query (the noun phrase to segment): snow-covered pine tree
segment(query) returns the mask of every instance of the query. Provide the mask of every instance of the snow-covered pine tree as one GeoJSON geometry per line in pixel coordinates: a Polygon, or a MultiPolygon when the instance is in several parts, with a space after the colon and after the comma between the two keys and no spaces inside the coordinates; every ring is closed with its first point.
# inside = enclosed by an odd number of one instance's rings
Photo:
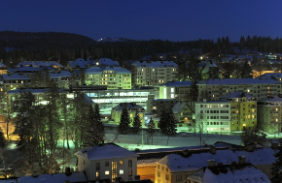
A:
{"type": "Polygon", "coordinates": [[[153,136],[155,131],[155,124],[152,118],[151,118],[149,123],[148,124],[148,130],[147,130],[149,135],[149,139],[152,141],[148,143],[152,144],[153,140],[153,136]]]}
{"type": "Polygon", "coordinates": [[[176,124],[177,122],[173,113],[172,109],[169,109],[169,110],[167,114],[166,130],[166,134],[169,136],[175,136],[176,134],[176,124]]]}
{"type": "Polygon", "coordinates": [[[242,69],[241,76],[241,78],[250,78],[251,76],[252,69],[248,62],[249,61],[245,61],[245,63],[242,69]]]}
{"type": "Polygon", "coordinates": [[[102,122],[101,121],[99,106],[98,103],[97,105],[96,103],[94,111],[92,106],[90,107],[89,116],[89,120],[91,124],[89,132],[89,145],[92,146],[97,145],[102,142],[103,142],[104,138],[104,127],[102,122]]]}
{"type": "Polygon", "coordinates": [[[278,150],[274,155],[274,156],[276,159],[274,163],[272,165],[272,177],[270,178],[272,183],[281,183],[282,177],[282,144],[281,146],[282,142],[282,137],[279,141],[280,145],[278,150]]]}
{"type": "Polygon", "coordinates": [[[142,126],[142,121],[141,123],[139,113],[137,108],[134,118],[133,125],[132,131],[133,129],[133,133],[138,134],[139,134],[140,131],[142,126]]]}
{"type": "Polygon", "coordinates": [[[197,81],[192,81],[191,88],[189,94],[190,97],[193,102],[196,102],[198,98],[198,88],[197,81]]]}
{"type": "Polygon", "coordinates": [[[161,133],[166,134],[167,133],[166,130],[167,116],[167,114],[163,109],[162,112],[160,116],[159,125],[159,127],[161,131],[161,133]]]}
{"type": "Polygon", "coordinates": [[[125,134],[129,132],[129,127],[130,129],[129,125],[130,123],[129,112],[128,114],[127,104],[123,107],[122,111],[121,118],[120,118],[119,131],[121,134],[125,134]]]}

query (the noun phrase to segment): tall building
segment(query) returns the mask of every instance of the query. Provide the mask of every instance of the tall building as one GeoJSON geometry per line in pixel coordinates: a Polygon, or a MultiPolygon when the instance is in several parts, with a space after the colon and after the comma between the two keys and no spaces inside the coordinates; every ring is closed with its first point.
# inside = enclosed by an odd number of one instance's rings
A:
{"type": "Polygon", "coordinates": [[[266,131],[272,134],[278,133],[282,132],[282,98],[281,98],[277,96],[269,96],[262,99],[257,102],[257,106],[258,114],[257,112],[258,118],[258,123],[261,128],[266,131]]]}
{"type": "Polygon", "coordinates": [[[136,86],[153,85],[151,86],[157,85],[171,81],[177,80],[178,76],[178,66],[175,62],[171,61],[135,61],[132,65],[132,85],[136,86]]]}
{"type": "Polygon", "coordinates": [[[119,66],[100,66],[102,67],[96,66],[90,66],[92,67],[88,68],[84,71],[85,75],[85,82],[83,82],[87,85],[107,85],[108,90],[109,89],[131,89],[131,72],[128,70],[119,66]]]}
{"type": "Polygon", "coordinates": [[[279,81],[272,79],[262,79],[254,78],[256,79],[250,78],[244,78],[240,79],[218,79],[203,81],[199,82],[198,86],[199,92],[199,99],[216,100],[217,100],[222,96],[230,92],[245,92],[250,95],[251,95],[257,99],[260,99],[265,97],[268,95],[276,95],[280,94],[281,90],[281,86],[280,88],[281,83],[279,81]]]}
{"type": "Polygon", "coordinates": [[[243,92],[233,92],[221,97],[220,100],[213,101],[209,101],[203,100],[203,102],[195,102],[195,115],[196,123],[199,122],[203,123],[202,127],[204,131],[215,132],[225,132],[240,131],[246,128],[254,128],[257,124],[257,103],[255,98],[243,92]]]}

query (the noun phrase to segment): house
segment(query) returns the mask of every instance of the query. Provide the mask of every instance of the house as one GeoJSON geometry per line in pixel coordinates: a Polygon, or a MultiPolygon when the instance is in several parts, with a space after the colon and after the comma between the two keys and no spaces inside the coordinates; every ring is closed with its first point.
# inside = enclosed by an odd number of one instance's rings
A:
{"type": "Polygon", "coordinates": [[[120,103],[120,104],[112,109],[111,114],[111,120],[115,121],[115,122],[119,123],[120,121],[123,109],[124,108],[126,107],[128,111],[130,120],[131,125],[134,121],[134,118],[137,110],[140,118],[140,122],[143,123],[145,118],[145,110],[142,106],[138,105],[135,104],[137,103],[120,103]]]}
{"type": "Polygon", "coordinates": [[[24,87],[25,84],[25,86],[27,85],[31,82],[30,78],[29,78],[26,76],[21,74],[15,73],[13,74],[4,74],[2,75],[4,84],[4,88],[2,90],[1,88],[1,92],[3,90],[5,92],[9,92],[7,91],[13,90],[20,87],[24,87]]]}
{"type": "Polygon", "coordinates": [[[35,67],[33,68],[42,67],[52,67],[56,69],[60,69],[58,68],[62,69],[65,67],[63,66],[59,63],[61,61],[56,62],[58,61],[23,61],[19,63],[14,67],[35,67]]]}
{"type": "Polygon", "coordinates": [[[135,180],[135,176],[137,175],[137,159],[138,155],[134,152],[129,151],[117,145],[112,143],[102,144],[81,150],[75,153],[78,158],[78,172],[83,172],[84,171],[89,180],[106,179],[110,179],[113,183],[117,177],[121,177],[124,181],[135,180]]]}

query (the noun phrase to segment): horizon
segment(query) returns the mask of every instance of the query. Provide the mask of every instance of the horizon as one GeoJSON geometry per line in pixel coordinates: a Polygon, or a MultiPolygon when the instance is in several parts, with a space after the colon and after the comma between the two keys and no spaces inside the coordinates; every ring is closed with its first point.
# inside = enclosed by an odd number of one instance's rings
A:
{"type": "Polygon", "coordinates": [[[1,19],[0,31],[41,32],[60,32],[73,33],[86,36],[95,40],[108,37],[138,40],[146,40],[157,39],[173,41],[192,41],[200,39],[211,39],[216,41],[216,39],[228,36],[232,42],[239,40],[241,36],[247,37],[257,35],[263,37],[272,37],[270,38],[282,37],[282,25],[278,24],[281,1],[276,1],[268,2],[251,0],[246,2],[244,1],[223,1],[219,0],[211,1],[205,0],[193,2],[182,0],[175,2],[170,0],[162,1],[158,0],[154,1],[145,0],[141,1],[116,1],[112,0],[101,2],[86,0],[83,3],[72,0],[55,2],[30,0],[28,3],[16,0],[11,1],[3,1],[0,10],[1,19]]]}

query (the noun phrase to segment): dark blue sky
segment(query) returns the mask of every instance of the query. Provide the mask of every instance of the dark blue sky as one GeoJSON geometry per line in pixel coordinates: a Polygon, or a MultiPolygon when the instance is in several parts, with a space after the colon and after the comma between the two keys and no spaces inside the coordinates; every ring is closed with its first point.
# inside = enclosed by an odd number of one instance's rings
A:
{"type": "Polygon", "coordinates": [[[175,41],[196,40],[200,38],[204,39],[208,38],[216,40],[217,37],[229,36],[231,41],[238,41],[241,35],[252,35],[277,37],[282,37],[282,29],[281,16],[282,0],[98,0],[20,0],[3,0],[0,4],[0,30],[27,31],[37,32],[40,31],[55,31],[81,34],[92,38],[96,40],[102,37],[121,37],[133,39],[167,39],[175,41]]]}

